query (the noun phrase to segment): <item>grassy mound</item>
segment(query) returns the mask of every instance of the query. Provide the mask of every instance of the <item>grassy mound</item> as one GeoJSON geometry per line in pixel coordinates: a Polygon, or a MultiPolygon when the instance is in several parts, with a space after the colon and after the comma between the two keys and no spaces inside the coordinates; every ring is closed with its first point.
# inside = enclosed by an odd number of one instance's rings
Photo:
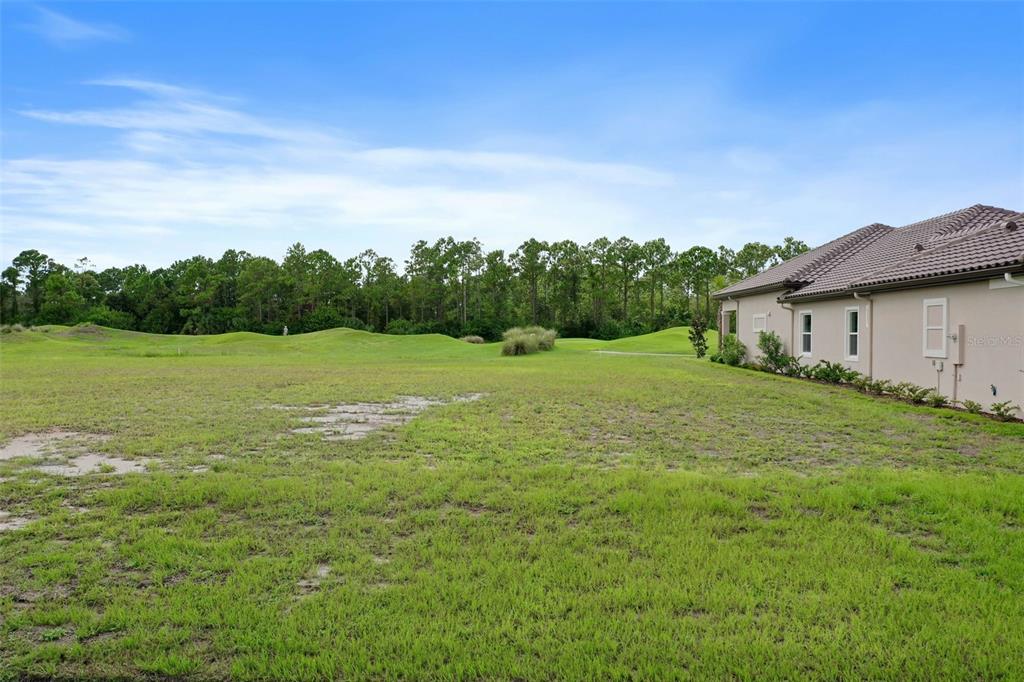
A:
{"type": "MultiPolygon", "coordinates": [[[[609,341],[590,339],[564,339],[559,342],[561,346],[577,350],[600,350],[620,352],[665,353],[687,355],[694,355],[694,349],[688,337],[691,328],[683,326],[671,328],[648,334],[609,341]]],[[[717,348],[717,331],[708,331],[708,348],[717,348]]]]}

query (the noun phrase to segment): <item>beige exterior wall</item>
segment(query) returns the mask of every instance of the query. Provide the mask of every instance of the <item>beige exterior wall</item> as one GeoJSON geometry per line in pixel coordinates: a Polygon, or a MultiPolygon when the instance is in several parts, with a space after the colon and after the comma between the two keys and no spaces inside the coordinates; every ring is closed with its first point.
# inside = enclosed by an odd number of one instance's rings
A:
{"type": "Polygon", "coordinates": [[[857,300],[852,297],[794,304],[796,347],[797,352],[793,353],[806,364],[815,364],[821,360],[840,363],[865,375],[869,374],[871,365],[870,302],[866,300],[857,300]],[[848,356],[847,351],[847,309],[855,309],[858,313],[858,346],[856,356],[848,356]],[[811,317],[811,354],[802,356],[801,313],[809,313],[811,317]]]}
{"type": "MultiPolygon", "coordinates": [[[[845,298],[792,304],[793,314],[777,302],[778,292],[738,298],[733,301],[737,310],[738,336],[747,347],[751,360],[758,357],[753,315],[766,314],[766,328],[780,335],[788,353],[801,357],[800,312],[812,313],[812,347],[810,355],[800,359],[810,365],[822,360],[834,361],[876,378],[911,382],[936,389],[952,399],[977,401],[987,409],[993,402],[1008,400],[1024,408],[1024,286],[1008,286],[1000,279],[951,285],[875,293],[866,299],[845,298]],[[925,300],[946,300],[946,357],[931,357],[925,354],[925,300]],[[847,357],[847,309],[856,307],[859,313],[859,340],[856,360],[847,357]],[[963,336],[955,341],[948,336],[956,334],[963,324],[963,336]]],[[[944,335],[934,331],[933,338],[944,335]]]]}
{"type": "MultiPolygon", "coordinates": [[[[746,345],[749,358],[754,359],[758,357],[757,340],[757,334],[754,330],[755,316],[763,315],[766,331],[774,331],[784,342],[787,352],[792,353],[791,340],[791,324],[790,311],[782,307],[777,301],[780,292],[775,292],[739,298],[734,300],[737,317],[737,335],[740,341],[746,345]]],[[[728,309],[729,301],[722,306],[728,309]]]]}
{"type": "Polygon", "coordinates": [[[1009,400],[1024,408],[1024,286],[1004,287],[999,280],[992,280],[1000,288],[993,288],[989,281],[882,293],[873,295],[876,353],[873,372],[876,377],[910,382],[935,388],[946,396],[977,401],[987,408],[992,402],[1009,400]],[[945,299],[947,308],[947,335],[957,334],[958,325],[963,325],[964,338],[947,339],[946,358],[926,357],[924,351],[924,303],[926,299],[945,299]],[[955,367],[960,353],[964,364],[955,367]],[[992,386],[996,386],[996,396],[992,395],[992,386]]]}

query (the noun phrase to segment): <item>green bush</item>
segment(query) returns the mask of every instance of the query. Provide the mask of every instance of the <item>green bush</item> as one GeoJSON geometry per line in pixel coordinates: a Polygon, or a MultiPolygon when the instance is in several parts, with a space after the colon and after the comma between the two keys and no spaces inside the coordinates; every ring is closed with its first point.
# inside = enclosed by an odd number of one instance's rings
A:
{"type": "Polygon", "coordinates": [[[930,390],[924,397],[924,401],[931,406],[937,408],[946,406],[949,404],[949,400],[946,396],[935,390],[930,390]]]}
{"type": "Polygon", "coordinates": [[[908,400],[910,396],[910,392],[917,386],[909,382],[899,382],[892,385],[889,392],[894,397],[903,400],[908,400]]]}
{"type": "Polygon", "coordinates": [[[758,336],[758,348],[761,353],[761,363],[765,371],[790,376],[798,376],[802,373],[799,360],[785,352],[782,340],[775,332],[761,332],[758,336]]]}
{"type": "Polygon", "coordinates": [[[707,351],[707,340],[706,336],[707,330],[707,323],[705,319],[702,315],[697,315],[693,317],[688,335],[689,339],[694,349],[697,358],[703,358],[707,351]]]}
{"type": "Polygon", "coordinates": [[[868,376],[860,375],[850,382],[856,389],[864,393],[868,393],[873,382],[868,376]]]}
{"type": "Polygon", "coordinates": [[[304,316],[293,328],[293,332],[306,333],[344,327],[361,331],[372,331],[364,322],[358,319],[344,315],[336,309],[321,307],[304,316]]]}
{"type": "Polygon", "coordinates": [[[925,403],[933,389],[917,386],[913,386],[908,392],[908,399],[915,404],[921,404],[925,403]]]}
{"type": "Polygon", "coordinates": [[[388,322],[385,328],[385,333],[392,335],[410,335],[418,333],[413,322],[403,318],[395,319],[388,322]]]}
{"type": "Polygon", "coordinates": [[[978,402],[971,400],[964,400],[961,404],[964,410],[972,414],[980,414],[983,408],[982,404],[978,402]]]}
{"type": "Polygon", "coordinates": [[[553,349],[557,335],[556,331],[536,326],[532,326],[524,328],[515,327],[504,332],[502,336],[503,340],[502,355],[512,356],[529,354],[541,350],[548,351],[553,349]]]}
{"type": "Polygon", "coordinates": [[[732,366],[740,366],[745,362],[747,353],[746,346],[734,334],[730,334],[723,338],[721,351],[715,355],[712,359],[717,362],[732,366]]]}
{"type": "Polygon", "coordinates": [[[893,385],[891,381],[882,379],[883,380],[874,380],[870,381],[867,387],[867,391],[872,394],[881,395],[892,392],[892,387],[893,385]]]}
{"type": "Polygon", "coordinates": [[[815,379],[828,383],[836,384],[845,383],[851,383],[861,375],[854,370],[847,368],[838,362],[832,362],[821,360],[810,369],[810,376],[815,379]]]}
{"type": "Polygon", "coordinates": [[[1020,408],[1008,401],[992,403],[990,407],[992,414],[1002,421],[1011,421],[1016,419],[1015,412],[1020,409],[1020,408]]]}
{"type": "Polygon", "coordinates": [[[91,323],[96,325],[118,329],[123,329],[130,330],[134,328],[134,319],[131,314],[121,311],[112,310],[108,306],[102,305],[89,309],[86,314],[82,317],[81,322],[91,323]]]}
{"type": "Polygon", "coordinates": [[[509,356],[516,356],[534,353],[539,351],[539,345],[537,337],[531,334],[519,333],[519,334],[505,337],[502,348],[502,355],[509,356]]]}
{"type": "Polygon", "coordinates": [[[536,336],[540,350],[548,351],[554,348],[557,332],[552,329],[548,329],[538,326],[528,326],[522,330],[524,333],[536,336]]]}

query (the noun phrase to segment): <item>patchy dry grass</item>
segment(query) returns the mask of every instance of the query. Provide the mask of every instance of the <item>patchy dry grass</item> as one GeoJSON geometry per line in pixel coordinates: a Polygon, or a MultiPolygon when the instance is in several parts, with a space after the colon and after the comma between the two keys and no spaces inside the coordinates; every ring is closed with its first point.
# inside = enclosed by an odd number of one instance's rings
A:
{"type": "Polygon", "coordinates": [[[106,330],[81,335],[55,329],[6,335],[1,342],[0,445],[30,434],[66,432],[107,436],[48,443],[46,453],[0,458],[0,523],[19,522],[0,531],[0,678],[170,676],[195,679],[766,678],[1012,679],[1024,674],[1024,426],[880,400],[847,391],[675,357],[600,355],[561,341],[552,353],[502,359],[494,345],[473,345],[442,337],[387,337],[340,331],[276,338],[239,334],[205,338],[152,337],[106,330]],[[354,440],[326,440],[321,432],[303,433],[305,411],[273,409],[274,405],[331,407],[395,402],[401,396],[428,396],[438,402],[354,440]],[[41,470],[42,458],[73,460],[74,449],[145,465],[145,470],[117,475],[104,469],[69,478],[41,470]]]}

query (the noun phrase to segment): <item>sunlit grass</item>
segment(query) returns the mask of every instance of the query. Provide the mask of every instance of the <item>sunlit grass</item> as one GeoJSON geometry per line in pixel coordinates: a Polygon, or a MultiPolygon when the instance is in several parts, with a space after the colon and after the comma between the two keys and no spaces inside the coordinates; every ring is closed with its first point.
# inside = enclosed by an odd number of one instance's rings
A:
{"type": "Polygon", "coordinates": [[[25,528],[0,533],[0,677],[374,678],[439,679],[775,678],[1008,679],[1024,675],[1024,426],[895,402],[681,357],[603,355],[586,349],[679,353],[682,331],[594,345],[561,338],[552,352],[506,359],[497,344],[474,345],[443,337],[388,337],[344,330],[292,336],[154,337],[110,330],[87,333],[53,327],[48,333],[13,333],[0,340],[2,438],[54,428],[112,435],[97,451],[157,461],[150,473],[59,478],[39,475],[24,462],[0,461],[0,509],[32,520],[25,528]],[[404,426],[356,441],[325,442],[317,434],[290,434],[297,415],[271,406],[384,401],[400,395],[450,397],[485,392],[482,400],[432,407],[404,426]]]}

